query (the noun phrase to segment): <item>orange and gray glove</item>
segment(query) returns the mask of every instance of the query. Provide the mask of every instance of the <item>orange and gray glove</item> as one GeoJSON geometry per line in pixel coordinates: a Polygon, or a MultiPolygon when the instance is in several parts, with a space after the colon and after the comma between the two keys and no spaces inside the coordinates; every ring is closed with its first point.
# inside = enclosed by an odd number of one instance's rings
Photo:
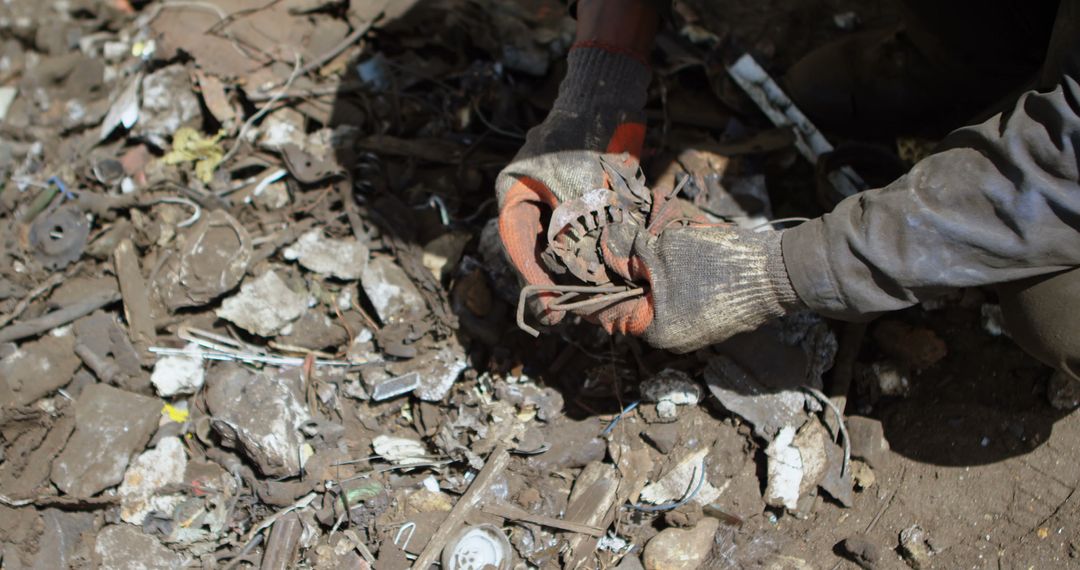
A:
{"type": "Polygon", "coordinates": [[[649,320],[621,332],[639,335],[652,346],[677,352],[687,352],[723,341],[737,334],[753,330],[768,321],[802,307],[784,267],[780,231],[751,232],[726,225],[671,227],[656,236],[637,224],[621,223],[606,227],[603,253],[606,265],[625,279],[646,288],[646,297],[622,303],[621,311],[628,314],[647,315],[649,320]]]}
{"type": "MultiPolygon", "coordinates": [[[[547,223],[553,210],[560,204],[579,197],[588,190],[606,187],[607,180],[598,157],[605,153],[628,153],[628,160],[637,163],[645,135],[644,109],[650,72],[646,65],[634,57],[597,47],[576,47],[568,54],[568,71],[560,86],[558,97],[545,121],[529,131],[525,143],[511,163],[499,174],[496,185],[499,208],[499,234],[510,260],[527,283],[533,285],[550,285],[555,282],[540,258],[547,244],[547,223]]],[[[542,323],[552,325],[560,321],[566,314],[548,307],[557,294],[539,294],[532,307],[542,323]]]]}

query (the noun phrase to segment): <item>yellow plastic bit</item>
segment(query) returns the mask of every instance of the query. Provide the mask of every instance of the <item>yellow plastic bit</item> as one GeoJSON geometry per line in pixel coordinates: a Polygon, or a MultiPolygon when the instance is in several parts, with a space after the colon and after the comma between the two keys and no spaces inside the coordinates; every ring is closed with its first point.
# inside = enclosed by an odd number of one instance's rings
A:
{"type": "Polygon", "coordinates": [[[226,133],[220,130],[216,135],[209,137],[189,127],[182,127],[176,131],[173,137],[173,148],[161,159],[167,164],[178,164],[186,162],[195,162],[195,174],[203,183],[209,183],[212,179],[214,171],[223,160],[226,151],[218,144],[226,133]]]}
{"type": "Polygon", "coordinates": [[[172,422],[183,423],[188,420],[190,415],[188,410],[178,408],[166,403],[162,409],[162,413],[166,414],[172,422]]]}

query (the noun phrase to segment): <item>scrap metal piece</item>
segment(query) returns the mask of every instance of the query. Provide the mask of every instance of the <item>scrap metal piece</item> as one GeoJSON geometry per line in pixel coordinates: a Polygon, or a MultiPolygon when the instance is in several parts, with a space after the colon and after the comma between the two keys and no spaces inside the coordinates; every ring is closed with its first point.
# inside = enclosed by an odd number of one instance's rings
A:
{"type": "Polygon", "coordinates": [[[554,211],[548,227],[548,245],[542,256],[546,266],[556,274],[563,274],[569,271],[573,276],[586,283],[603,284],[612,282],[598,248],[600,231],[609,224],[624,222],[636,208],[628,198],[608,189],[598,188],[586,192],[580,197],[560,204],[554,211]]]}
{"type": "Polygon", "coordinates": [[[320,159],[306,152],[294,144],[286,144],[281,146],[281,154],[286,166],[295,179],[304,184],[314,184],[332,178],[342,177],[347,174],[346,170],[332,158],[320,159]]]}
{"type": "Polygon", "coordinates": [[[223,210],[215,210],[201,217],[198,223],[185,233],[179,255],[172,255],[166,262],[156,281],[156,285],[162,301],[171,312],[183,307],[204,305],[238,285],[252,260],[253,252],[252,241],[246,229],[236,220],[223,210]]]}
{"type": "Polygon", "coordinates": [[[401,395],[408,393],[420,386],[420,376],[418,372],[412,372],[403,375],[394,377],[378,382],[373,386],[369,386],[372,401],[383,401],[401,395]]]}
{"type": "Polygon", "coordinates": [[[632,288],[624,286],[542,285],[529,285],[522,288],[519,297],[516,316],[516,321],[519,328],[534,337],[539,337],[539,331],[525,323],[525,310],[528,298],[533,295],[550,292],[564,293],[551,304],[549,308],[556,311],[564,311],[580,309],[589,306],[595,306],[594,312],[601,310],[617,302],[644,295],[644,288],[632,288]],[[580,294],[591,294],[595,296],[585,300],[570,302],[570,300],[580,294]]]}
{"type": "MultiPolygon", "coordinates": [[[[751,55],[745,54],[728,68],[729,75],[748,95],[774,124],[779,127],[790,127],[796,135],[795,146],[803,156],[813,164],[817,165],[822,155],[834,151],[833,147],[817,128],[795,105],[779,86],[757,62],[751,55]]],[[[828,173],[828,180],[839,195],[843,197],[848,197],[868,187],[862,178],[850,167],[843,167],[828,173]]]]}
{"type": "Polygon", "coordinates": [[[52,212],[38,217],[30,227],[29,241],[34,250],[35,257],[47,269],[55,270],[64,268],[80,258],[86,247],[90,229],[90,224],[79,208],[72,204],[57,208],[52,212]]]}

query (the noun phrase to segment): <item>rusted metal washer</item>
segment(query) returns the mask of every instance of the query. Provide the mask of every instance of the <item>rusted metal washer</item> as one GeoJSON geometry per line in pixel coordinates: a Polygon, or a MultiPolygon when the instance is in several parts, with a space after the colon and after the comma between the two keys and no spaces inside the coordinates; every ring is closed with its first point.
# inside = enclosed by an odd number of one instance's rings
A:
{"type": "Polygon", "coordinates": [[[90,224],[81,210],[74,205],[69,204],[38,216],[31,225],[28,238],[35,257],[46,269],[62,269],[80,258],[86,247],[90,229],[90,224]]]}

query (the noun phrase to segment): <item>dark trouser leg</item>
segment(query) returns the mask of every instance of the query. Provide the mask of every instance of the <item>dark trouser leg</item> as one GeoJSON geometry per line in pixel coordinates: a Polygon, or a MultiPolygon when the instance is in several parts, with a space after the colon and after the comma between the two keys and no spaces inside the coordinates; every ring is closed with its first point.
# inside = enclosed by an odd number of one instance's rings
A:
{"type": "Polygon", "coordinates": [[[1045,55],[1059,0],[937,0],[901,0],[903,23],[892,29],[860,32],[814,50],[788,71],[785,82],[792,98],[812,120],[827,131],[871,137],[890,137],[900,134],[922,134],[941,135],[978,117],[1012,92],[1017,92],[1035,78],[1045,55]]]}
{"type": "Polygon", "coordinates": [[[1069,271],[998,285],[1000,301],[1009,333],[1019,345],[1036,358],[1076,381],[1080,382],[1080,281],[1080,267],[1069,271]]]}
{"type": "Polygon", "coordinates": [[[901,0],[900,4],[906,30],[915,45],[934,59],[949,58],[982,74],[1009,76],[1033,72],[1039,68],[1046,54],[1051,31],[1057,12],[1059,0],[901,0]]]}

